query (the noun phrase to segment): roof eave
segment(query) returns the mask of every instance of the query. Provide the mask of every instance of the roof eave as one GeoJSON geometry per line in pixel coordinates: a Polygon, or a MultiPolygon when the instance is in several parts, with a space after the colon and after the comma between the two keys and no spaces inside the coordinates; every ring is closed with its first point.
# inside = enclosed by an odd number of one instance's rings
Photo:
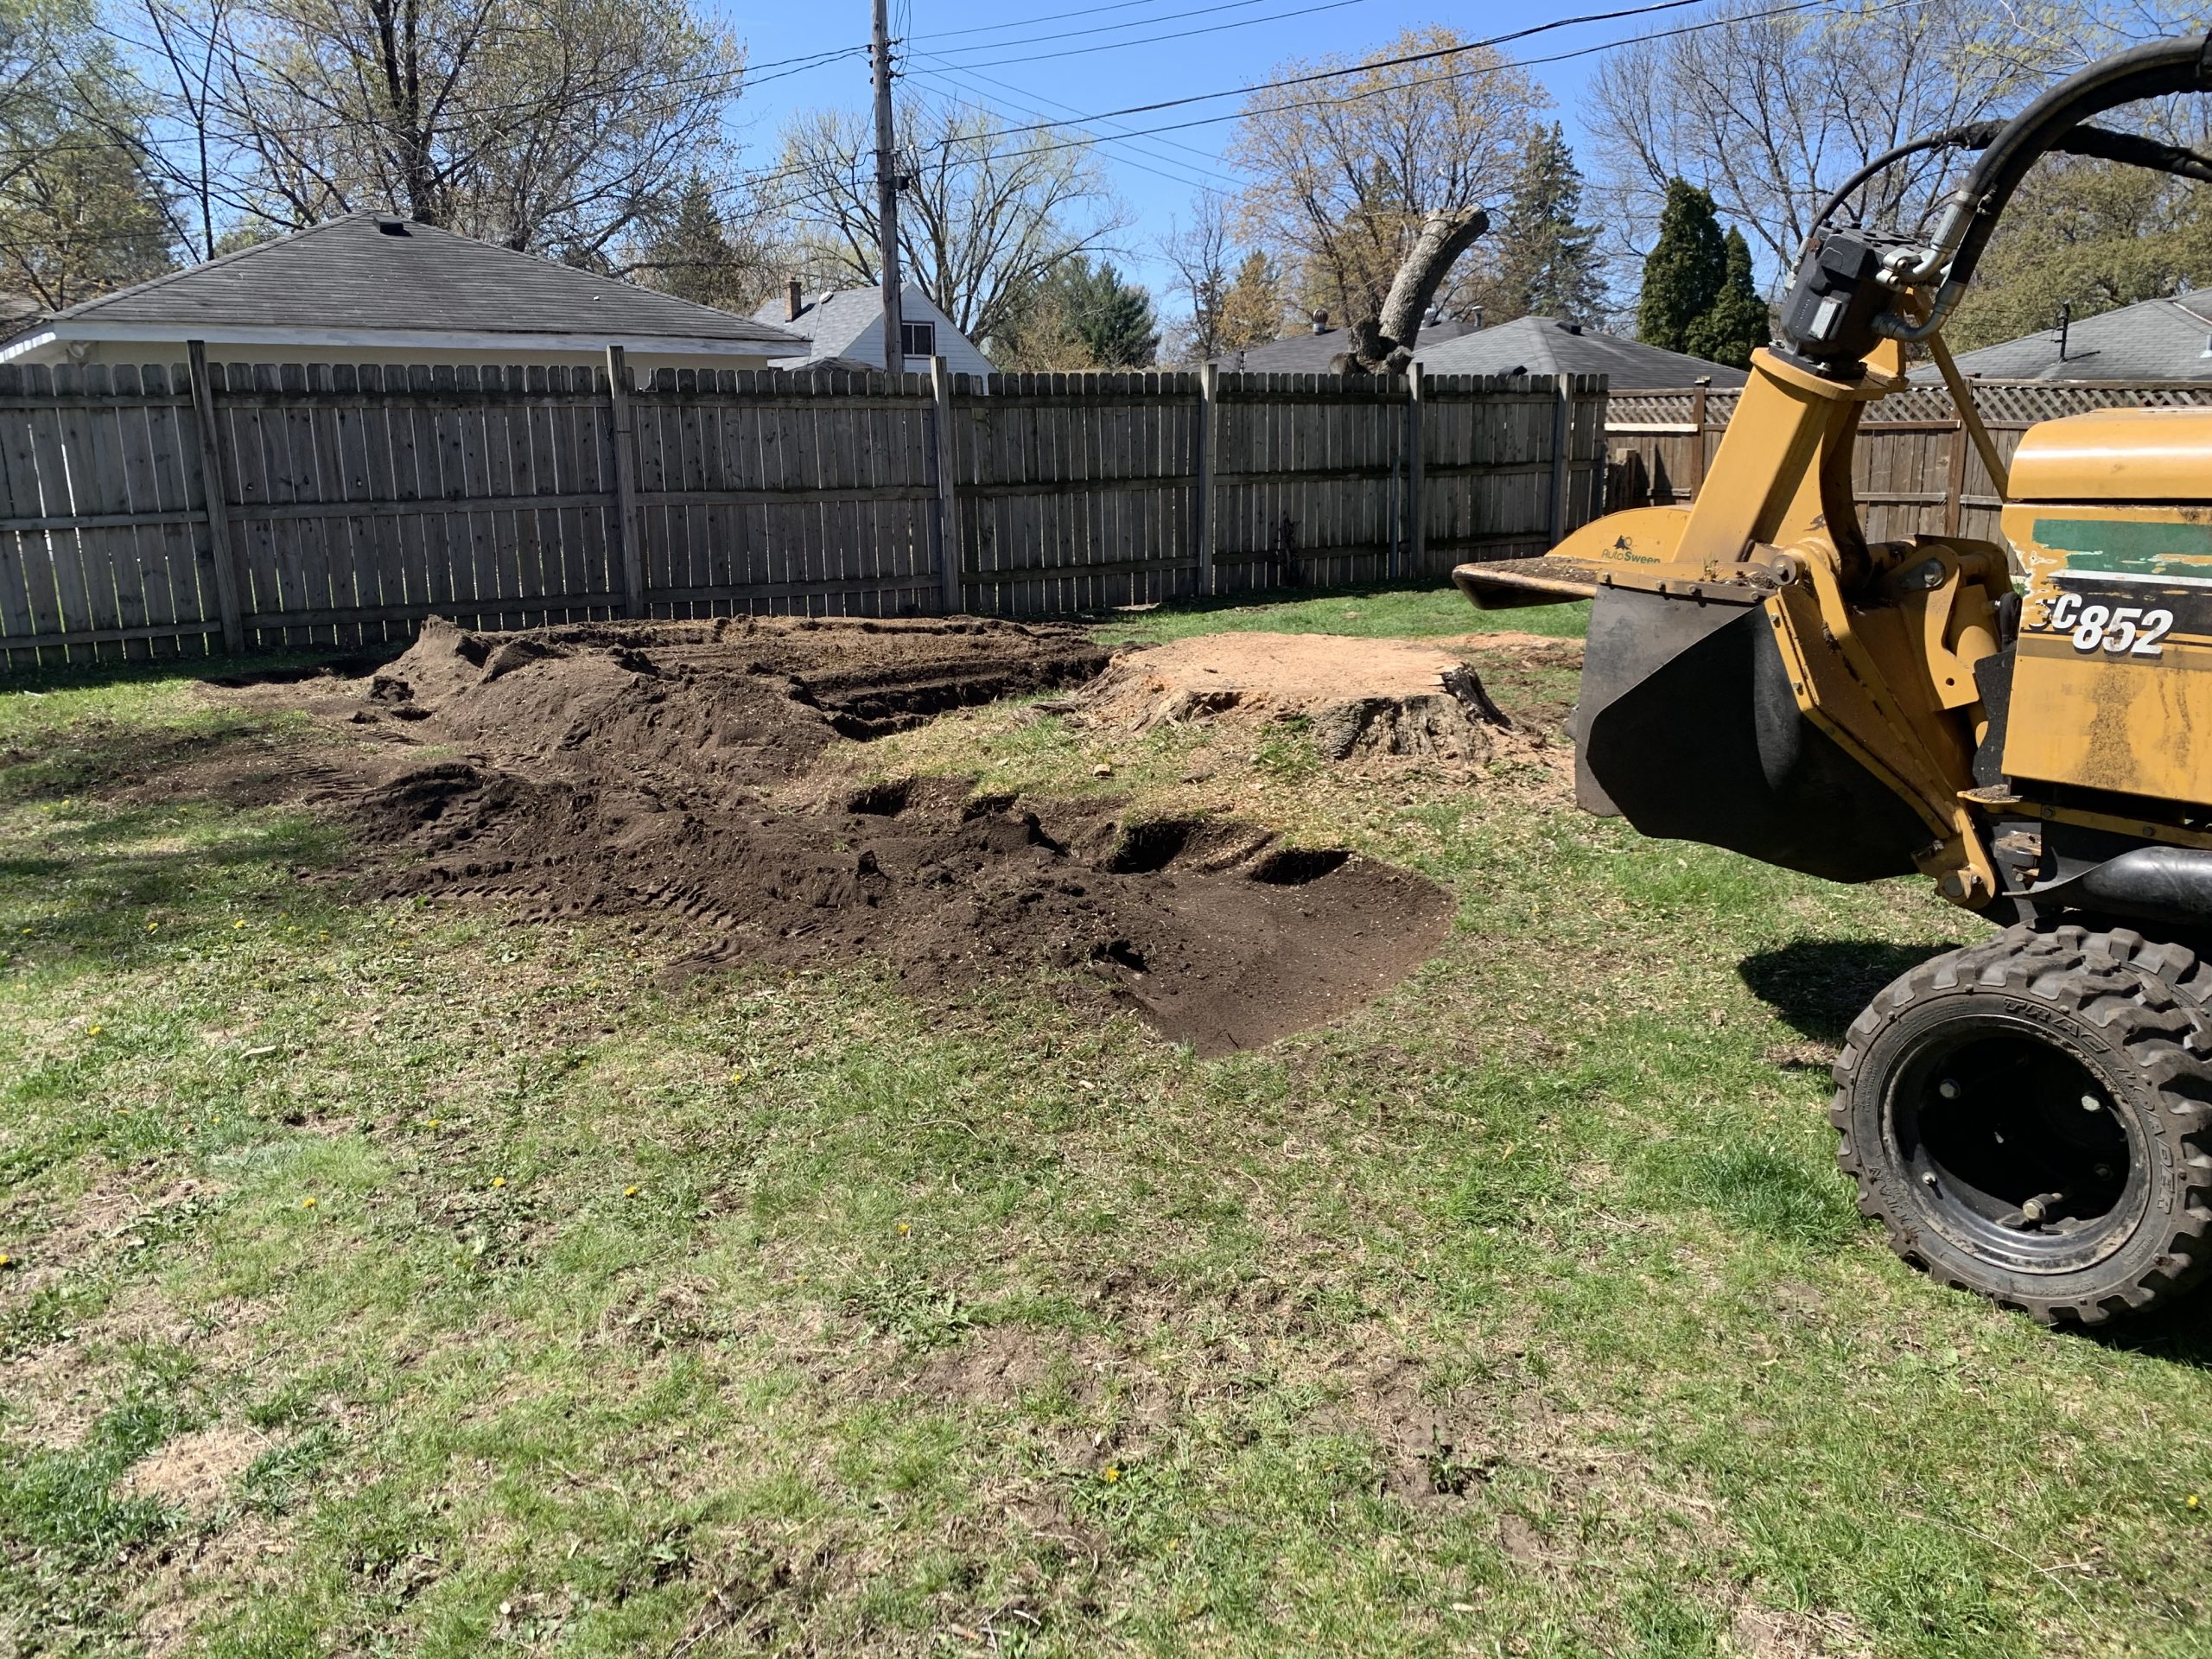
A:
{"type": "Polygon", "coordinates": [[[762,357],[788,356],[807,351],[806,343],[781,332],[749,338],[723,338],[602,330],[575,332],[435,330],[372,327],[291,327],[267,325],[209,324],[190,321],[138,323],[82,319],[54,321],[0,346],[0,360],[54,342],[170,343],[195,339],[211,346],[283,347],[319,346],[499,352],[528,351],[597,352],[615,345],[632,352],[762,357]]]}

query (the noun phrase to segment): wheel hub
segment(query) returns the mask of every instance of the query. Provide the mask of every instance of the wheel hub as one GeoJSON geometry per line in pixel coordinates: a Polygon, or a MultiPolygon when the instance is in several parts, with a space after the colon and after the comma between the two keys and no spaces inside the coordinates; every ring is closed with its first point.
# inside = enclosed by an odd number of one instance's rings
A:
{"type": "Polygon", "coordinates": [[[1997,1014],[1953,1022],[1929,1036],[1896,1075],[1885,1116],[1897,1166],[1910,1174],[1914,1205],[1926,1224],[1976,1255],[2021,1271],[2073,1272],[2108,1255],[2124,1243],[2139,1214],[2148,1190],[2133,1128],[2113,1105],[2113,1087],[2088,1057],[2037,1024],[1997,1014]]]}

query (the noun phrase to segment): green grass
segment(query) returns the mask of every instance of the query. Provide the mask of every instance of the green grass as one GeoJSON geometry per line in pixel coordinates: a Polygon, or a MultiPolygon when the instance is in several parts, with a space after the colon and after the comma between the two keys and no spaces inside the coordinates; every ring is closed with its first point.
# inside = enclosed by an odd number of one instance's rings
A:
{"type": "MultiPolygon", "coordinates": [[[[0,695],[0,1651],[240,1655],[717,1652],[1340,1655],[2212,1654],[2212,1315],[2190,1309],[2108,1341],[2049,1333],[1910,1273],[1857,1218],[1824,1122],[1823,1045],[1884,979],[1975,930],[1914,882],[1842,890],[1586,817],[1511,774],[1412,790],[1252,766],[1253,810],[1420,868],[1458,895],[1459,926],[1439,956],[1368,1010],[1261,1053],[1201,1063],[1127,1021],[1072,1015],[1040,987],[981,982],[952,1007],[916,1005],[879,975],[734,975],[664,988],[654,950],[619,925],[532,925],[355,895],[344,839],[315,819],[148,785],[205,758],[309,741],[282,721],[213,709],[180,672],[0,695]],[[239,1449],[212,1492],[170,1502],[148,1484],[165,1451],[228,1433],[239,1449]]],[[[1095,788],[1086,733],[987,710],[957,729],[967,765],[1036,787],[1095,788]]],[[[1138,618],[1130,626],[1323,626],[1381,605],[1411,634],[1469,631],[1460,601],[1399,592],[1138,618]]],[[[1131,756],[1113,785],[1165,795],[1194,752],[1131,756]]]]}
{"type": "Polygon", "coordinates": [[[1515,631],[1565,638],[1580,636],[1586,625],[1589,605],[1583,602],[1478,612],[1454,588],[1411,582],[1332,591],[1321,597],[1259,594],[1230,599],[1173,601],[1144,612],[1116,614],[1101,624],[1100,633],[1108,639],[1154,645],[1214,632],[1237,631],[1330,633],[1357,637],[1440,638],[1483,632],[1515,631]]]}

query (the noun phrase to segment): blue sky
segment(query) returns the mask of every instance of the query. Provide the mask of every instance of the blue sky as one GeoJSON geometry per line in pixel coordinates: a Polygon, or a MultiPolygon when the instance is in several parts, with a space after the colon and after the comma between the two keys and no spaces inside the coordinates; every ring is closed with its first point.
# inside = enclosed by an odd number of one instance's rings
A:
{"type": "MultiPolygon", "coordinates": [[[[1288,58],[1373,54],[1403,29],[1440,22],[1478,38],[1587,11],[1618,9],[1624,0],[1500,0],[1490,4],[1418,5],[1388,0],[1116,0],[1088,7],[1075,0],[893,1],[893,32],[906,39],[920,86],[994,104],[1011,124],[1109,110],[1249,84],[1288,58]],[[1015,64],[991,60],[1103,46],[1112,48],[1015,64]],[[1144,39],[1197,29],[1209,31],[1173,40],[1144,39]],[[1033,37],[1097,29],[1046,42],[1033,37]]],[[[720,8],[760,67],[740,105],[747,167],[770,163],[779,126],[794,111],[824,107],[866,108],[868,94],[867,60],[861,55],[791,73],[766,67],[868,39],[868,0],[842,0],[836,8],[790,4],[762,9],[720,8]]],[[[1121,235],[1120,263],[1165,299],[1166,272],[1154,245],[1175,216],[1185,217],[1201,183],[1232,189],[1237,183],[1217,160],[1234,129],[1225,122],[1097,147],[1097,157],[1135,220],[1121,235]]],[[[1603,58],[1592,56],[1535,67],[1580,157],[1586,149],[1580,119],[1583,87],[1603,58]]],[[[1667,22],[1664,17],[1580,25],[1528,41],[1520,54],[1533,58],[1599,44],[1667,22]]],[[[1230,114],[1237,105],[1233,98],[1123,124],[1135,126],[1230,114]]]]}

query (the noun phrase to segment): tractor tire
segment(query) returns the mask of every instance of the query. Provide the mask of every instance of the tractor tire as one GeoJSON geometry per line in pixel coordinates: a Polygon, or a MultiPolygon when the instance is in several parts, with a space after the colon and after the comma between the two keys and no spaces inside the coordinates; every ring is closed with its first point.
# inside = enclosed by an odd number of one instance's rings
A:
{"type": "Polygon", "coordinates": [[[2098,1325],[2175,1299],[2212,1267],[2212,968],[2180,944],[2150,943],[2135,931],[2064,926],[2043,933],[2016,926],[1987,942],[1937,957],[1896,980],[1853,1023],[1834,1070],[1840,1166],[1857,1180],[1860,1211],[1883,1223],[1896,1254],[1945,1284],[1974,1292],[2049,1324],[2098,1325]]]}

